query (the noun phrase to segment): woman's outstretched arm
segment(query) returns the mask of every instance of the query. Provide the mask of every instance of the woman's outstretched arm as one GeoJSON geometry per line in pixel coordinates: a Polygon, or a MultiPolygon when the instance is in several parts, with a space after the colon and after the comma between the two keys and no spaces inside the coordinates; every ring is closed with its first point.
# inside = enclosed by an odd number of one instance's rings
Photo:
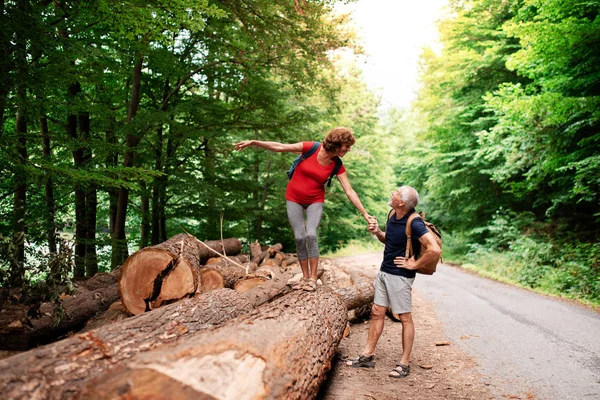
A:
{"type": "Polygon", "coordinates": [[[278,152],[287,152],[302,153],[303,147],[303,143],[301,142],[290,144],[285,144],[277,142],[271,141],[246,140],[234,144],[234,150],[239,151],[251,146],[264,148],[271,151],[278,152]]]}
{"type": "Polygon", "coordinates": [[[344,173],[337,175],[338,179],[341,183],[342,187],[348,198],[357,209],[360,212],[367,222],[369,222],[371,217],[366,211],[358,195],[354,190],[351,185],[348,177],[346,171],[344,173]]]}

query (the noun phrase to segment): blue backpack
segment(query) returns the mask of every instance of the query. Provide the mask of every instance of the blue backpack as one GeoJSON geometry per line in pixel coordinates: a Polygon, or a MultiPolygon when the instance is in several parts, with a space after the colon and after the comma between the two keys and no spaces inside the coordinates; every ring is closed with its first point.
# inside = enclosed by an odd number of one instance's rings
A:
{"type": "MultiPolygon", "coordinates": [[[[288,179],[291,179],[295,170],[299,163],[313,155],[316,152],[320,145],[320,142],[314,142],[311,148],[305,153],[300,155],[295,159],[287,172],[288,179]]],[[[327,185],[327,187],[330,187],[331,181],[333,177],[337,175],[342,165],[342,161],[338,156],[335,160],[335,165],[333,170],[329,177],[325,182],[327,185]]]]}

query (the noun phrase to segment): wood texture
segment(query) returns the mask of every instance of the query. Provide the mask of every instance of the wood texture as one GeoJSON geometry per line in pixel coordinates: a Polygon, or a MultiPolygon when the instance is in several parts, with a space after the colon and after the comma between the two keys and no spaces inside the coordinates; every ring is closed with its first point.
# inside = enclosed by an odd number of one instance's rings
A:
{"type": "Polygon", "coordinates": [[[168,390],[183,399],[210,398],[253,399],[314,399],[331,366],[331,362],[346,325],[346,309],[336,294],[327,288],[320,288],[315,292],[295,291],[249,313],[214,329],[204,331],[181,340],[177,344],[140,355],[103,375],[88,381],[80,394],[80,398],[93,399],[136,398],[168,398],[164,386],[167,382],[168,390]]]}
{"type": "Polygon", "coordinates": [[[120,268],[108,274],[99,274],[97,278],[93,277],[87,280],[88,289],[79,288],[74,296],[66,296],[62,302],[63,313],[58,314],[57,306],[52,303],[43,303],[35,313],[30,310],[28,306],[17,305],[10,307],[3,307],[3,311],[0,315],[0,349],[9,350],[25,350],[43,344],[49,343],[68,332],[80,330],[89,319],[104,312],[107,308],[119,298],[117,283],[117,278],[120,268]]]}
{"type": "Polygon", "coordinates": [[[250,311],[252,307],[246,296],[229,289],[220,289],[200,295],[196,298],[182,301],[85,333],[76,335],[64,340],[1,360],[0,365],[0,399],[69,399],[76,398],[83,382],[140,353],[146,352],[202,330],[216,325],[250,311]]]}
{"type": "Polygon", "coordinates": [[[137,315],[155,308],[189,297],[199,291],[197,273],[208,259],[214,255],[206,246],[220,253],[226,252],[229,256],[237,254],[241,251],[241,242],[237,239],[232,238],[221,241],[206,241],[203,246],[194,236],[187,234],[179,234],[158,245],[143,249],[133,254],[125,261],[119,281],[119,291],[122,303],[130,313],[137,315]]]}

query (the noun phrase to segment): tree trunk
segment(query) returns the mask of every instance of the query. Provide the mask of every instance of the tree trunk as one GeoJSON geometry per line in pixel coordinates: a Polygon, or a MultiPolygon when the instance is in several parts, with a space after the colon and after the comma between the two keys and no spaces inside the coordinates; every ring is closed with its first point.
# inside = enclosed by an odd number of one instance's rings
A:
{"type": "Polygon", "coordinates": [[[14,216],[13,225],[14,236],[13,243],[16,249],[14,256],[11,263],[11,287],[20,287],[24,284],[25,268],[24,264],[25,260],[24,248],[26,229],[26,221],[25,223],[26,211],[27,180],[26,165],[28,157],[27,148],[27,125],[25,113],[25,104],[22,104],[25,100],[24,96],[19,102],[16,120],[16,131],[17,135],[16,148],[18,156],[18,163],[14,178],[14,185],[13,216],[14,216]]]}
{"type": "MultiPolygon", "coordinates": [[[[93,276],[98,272],[98,268],[96,246],[96,227],[97,205],[97,192],[94,184],[89,183],[83,188],[84,204],[84,215],[85,219],[84,224],[85,239],[84,244],[85,262],[84,260],[86,276],[93,276]]],[[[88,112],[81,112],[78,114],[79,124],[80,136],[84,143],[82,161],[82,167],[89,171],[94,168],[93,161],[93,157],[90,140],[90,117],[88,112]]]]}
{"type": "MultiPolygon", "coordinates": [[[[118,190],[110,187],[107,191],[109,196],[109,228],[112,239],[115,227],[116,216],[118,197],[118,190]]],[[[116,167],[118,164],[118,153],[115,151],[110,151],[105,160],[107,168],[116,167]]],[[[113,125],[107,129],[106,134],[106,140],[109,145],[116,147],[117,141],[113,125]]],[[[111,265],[113,269],[117,265],[111,265]]]]}
{"type": "Polygon", "coordinates": [[[150,204],[149,193],[148,195],[146,183],[142,181],[140,184],[141,190],[140,201],[141,207],[140,205],[141,220],[140,235],[139,250],[147,246],[149,241],[150,232],[150,209],[149,211],[150,204]]]}
{"type": "MultiPolygon", "coordinates": [[[[51,174],[46,170],[45,189],[46,219],[46,234],[48,242],[49,252],[54,254],[57,252],[56,239],[55,207],[54,192],[54,188],[51,174]]],[[[43,151],[43,156],[46,163],[51,164],[52,162],[52,154],[47,119],[45,115],[40,116],[40,128],[42,137],[43,151]]]]}
{"type": "MultiPolygon", "coordinates": [[[[80,278],[85,276],[85,257],[87,234],[85,230],[86,226],[86,215],[85,217],[86,205],[85,192],[83,187],[79,182],[75,182],[74,188],[75,196],[75,211],[76,227],[75,231],[74,278],[80,278]]],[[[83,168],[84,158],[84,148],[81,143],[82,141],[78,134],[77,115],[71,112],[67,117],[67,133],[71,138],[73,142],[74,148],[72,152],[74,166],[77,170],[83,168]]],[[[69,98],[72,100],[82,91],[79,83],[74,83],[68,87],[69,98]]]]}
{"type": "Polygon", "coordinates": [[[97,274],[98,282],[94,282],[96,277],[90,279],[90,288],[102,281],[105,286],[92,290],[79,290],[76,295],[65,298],[62,302],[62,310],[53,303],[43,303],[36,312],[39,317],[32,316],[34,310],[23,307],[13,308],[11,313],[2,313],[2,321],[0,333],[0,348],[8,350],[25,350],[29,348],[54,341],[60,336],[72,331],[80,330],[85,322],[95,315],[104,311],[119,298],[117,282],[118,270],[108,274],[97,274]]]}
{"type": "MultiPolygon", "coordinates": [[[[129,194],[129,190],[125,187],[121,187],[119,193],[115,223],[115,228],[112,239],[112,258],[111,260],[113,267],[121,264],[126,260],[128,255],[126,234],[125,229],[129,194]]],[[[142,69],[144,57],[141,53],[136,58],[136,63],[134,67],[132,78],[132,88],[127,117],[127,122],[131,122],[137,113],[141,98],[141,87],[142,69]]],[[[135,149],[139,143],[141,137],[132,133],[128,133],[126,141],[126,151],[124,156],[123,167],[129,168],[134,166],[134,161],[135,149]]]]}
{"type": "MultiPolygon", "coordinates": [[[[138,251],[125,261],[119,283],[119,288],[121,295],[121,301],[128,311],[135,315],[151,310],[172,301],[178,301],[197,292],[197,272],[203,264],[212,254],[206,247],[202,246],[196,238],[187,234],[179,234],[160,244],[138,251]]],[[[214,250],[222,254],[224,248],[227,254],[235,255],[241,251],[241,242],[236,239],[225,239],[222,246],[221,241],[211,241],[204,243],[214,250]]]]}
{"type": "Polygon", "coordinates": [[[347,319],[346,310],[338,296],[329,289],[320,289],[312,293],[296,291],[214,329],[206,330],[179,340],[176,345],[168,346],[140,355],[105,374],[89,380],[83,387],[80,397],[88,399],[138,398],[149,396],[160,398],[219,398],[314,399],[321,384],[325,379],[337,346],[341,340],[347,319]]]}
{"type": "Polygon", "coordinates": [[[0,361],[0,367],[3,372],[0,376],[0,397],[14,399],[42,398],[47,399],[70,399],[77,398],[82,384],[90,378],[98,375],[139,353],[146,352],[226,321],[245,313],[252,309],[245,296],[229,289],[220,289],[140,315],[82,334],[78,334],[64,340],[5,359],[0,361]]]}
{"type": "Polygon", "coordinates": [[[341,298],[348,310],[356,309],[372,302],[374,297],[374,289],[373,280],[365,279],[350,286],[335,290],[336,292],[341,298]]]}
{"type": "MultiPolygon", "coordinates": [[[[160,188],[162,180],[161,176],[154,178],[152,189],[152,197],[151,206],[152,210],[151,227],[151,244],[154,245],[161,243],[160,236],[160,206],[159,208],[160,200],[160,188]]],[[[155,172],[163,172],[163,130],[162,127],[157,130],[157,141],[155,149],[155,172]]]]}
{"type": "MultiPolygon", "coordinates": [[[[68,338],[0,361],[0,389],[0,397],[15,399],[43,398],[48,399],[65,399],[80,398],[81,386],[88,380],[139,354],[188,338],[203,330],[244,314],[276,297],[289,292],[288,280],[298,271],[288,271],[243,294],[227,289],[220,289],[108,325],[101,326],[96,330],[83,334],[77,334],[68,338]]],[[[307,314],[312,315],[311,306],[318,312],[322,311],[318,304],[312,305],[297,299],[292,302],[297,307],[305,307],[307,314]]],[[[101,274],[81,284],[93,288],[105,281],[108,274],[101,274]]],[[[302,345],[304,339],[295,340],[290,334],[289,341],[302,345]]],[[[302,324],[314,322],[305,315],[302,324]]],[[[279,328],[275,327],[272,332],[278,332],[279,328]]],[[[270,338],[271,331],[264,338],[270,338]]],[[[318,288],[317,293],[325,290],[318,288]]]]}

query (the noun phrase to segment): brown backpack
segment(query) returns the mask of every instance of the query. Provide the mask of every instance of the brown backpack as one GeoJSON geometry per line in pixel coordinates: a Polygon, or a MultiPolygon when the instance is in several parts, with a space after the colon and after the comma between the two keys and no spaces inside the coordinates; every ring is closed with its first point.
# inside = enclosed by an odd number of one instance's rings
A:
{"type": "MultiPolygon", "coordinates": [[[[414,255],[416,260],[420,258],[422,253],[426,251],[426,249],[422,244],[420,253],[415,255],[412,246],[412,223],[415,218],[421,218],[426,226],[427,230],[433,234],[434,237],[441,250],[442,246],[442,238],[441,234],[434,224],[426,221],[424,212],[417,213],[415,212],[409,216],[406,226],[407,245],[406,249],[405,258],[408,259],[414,255]]],[[[437,265],[441,260],[441,253],[440,256],[436,259],[416,270],[417,273],[431,275],[436,272],[437,265]]],[[[391,210],[388,216],[388,221],[391,216],[394,210],[391,210]]]]}

